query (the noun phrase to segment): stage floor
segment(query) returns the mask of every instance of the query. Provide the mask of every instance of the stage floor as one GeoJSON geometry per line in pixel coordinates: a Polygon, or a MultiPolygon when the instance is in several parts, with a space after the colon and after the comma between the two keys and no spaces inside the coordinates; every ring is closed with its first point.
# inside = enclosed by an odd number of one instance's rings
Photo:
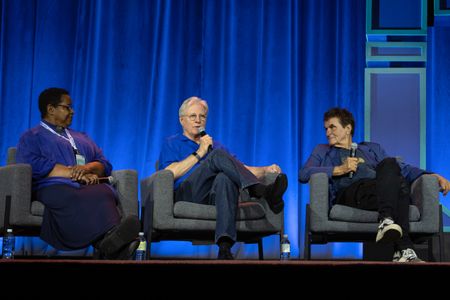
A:
{"type": "Polygon", "coordinates": [[[231,261],[174,259],[155,259],[144,261],[121,261],[66,259],[27,259],[0,260],[0,281],[3,285],[9,283],[25,288],[20,292],[33,294],[33,290],[50,288],[58,298],[58,291],[50,286],[66,287],[70,293],[99,292],[105,289],[112,291],[124,291],[142,288],[149,292],[160,289],[173,295],[178,293],[185,298],[185,291],[201,289],[195,292],[207,295],[207,291],[214,291],[219,286],[229,286],[236,294],[235,285],[243,286],[251,296],[259,295],[266,296],[285,285],[303,294],[307,288],[317,292],[329,293],[344,289],[353,289],[358,286],[376,294],[374,287],[380,283],[397,286],[418,284],[422,287],[425,282],[433,281],[433,285],[446,286],[450,276],[450,263],[407,263],[325,260],[314,260],[310,261],[300,260],[281,261],[275,260],[235,260],[231,261]]]}
{"type": "Polygon", "coordinates": [[[0,270],[22,270],[33,271],[42,270],[59,272],[68,271],[66,270],[89,272],[90,270],[103,271],[116,271],[131,270],[137,272],[154,271],[163,272],[177,270],[178,272],[187,271],[211,272],[218,271],[267,272],[288,272],[292,271],[299,272],[315,273],[330,272],[343,272],[350,271],[354,272],[371,270],[372,271],[426,271],[432,270],[436,272],[450,272],[450,262],[401,263],[365,261],[357,260],[291,260],[287,261],[271,260],[229,260],[154,259],[143,261],[97,260],[89,259],[45,259],[19,258],[20,259],[8,260],[0,259],[0,270]]]}

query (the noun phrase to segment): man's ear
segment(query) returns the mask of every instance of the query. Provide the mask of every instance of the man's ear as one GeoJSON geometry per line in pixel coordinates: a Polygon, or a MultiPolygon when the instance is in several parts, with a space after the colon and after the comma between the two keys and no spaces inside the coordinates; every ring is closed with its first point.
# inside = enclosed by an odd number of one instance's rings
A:
{"type": "Polygon", "coordinates": [[[348,134],[350,135],[352,130],[352,126],[349,124],[344,128],[346,129],[348,134]]]}
{"type": "Polygon", "coordinates": [[[53,115],[55,111],[56,108],[51,104],[48,104],[46,108],[47,114],[48,115],[53,115]]]}

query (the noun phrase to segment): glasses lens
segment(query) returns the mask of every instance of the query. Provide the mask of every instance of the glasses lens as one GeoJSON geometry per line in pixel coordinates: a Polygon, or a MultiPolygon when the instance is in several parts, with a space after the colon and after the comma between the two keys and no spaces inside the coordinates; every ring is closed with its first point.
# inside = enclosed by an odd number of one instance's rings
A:
{"type": "Polygon", "coordinates": [[[190,121],[194,121],[197,120],[197,116],[200,120],[200,121],[204,121],[206,118],[206,116],[204,115],[198,115],[192,114],[194,115],[189,115],[188,117],[190,121]]]}
{"type": "Polygon", "coordinates": [[[65,109],[69,111],[73,111],[73,107],[71,105],[59,104],[58,106],[64,107],[65,109]]]}

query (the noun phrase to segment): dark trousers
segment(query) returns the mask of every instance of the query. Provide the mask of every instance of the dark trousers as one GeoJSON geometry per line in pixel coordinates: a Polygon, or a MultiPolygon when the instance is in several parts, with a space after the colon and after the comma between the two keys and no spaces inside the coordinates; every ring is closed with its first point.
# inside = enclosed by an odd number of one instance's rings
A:
{"type": "Polygon", "coordinates": [[[45,207],[40,237],[55,248],[62,250],[69,250],[80,249],[86,247],[103,236],[109,230],[120,223],[120,216],[117,206],[117,199],[112,188],[106,184],[88,185],[82,185],[78,188],[63,184],[58,184],[45,187],[36,192],[37,200],[43,203],[45,207]]]}
{"type": "Polygon", "coordinates": [[[202,204],[215,205],[216,209],[216,219],[215,242],[220,238],[226,236],[236,242],[236,218],[239,194],[239,189],[244,189],[255,184],[259,183],[258,179],[240,162],[224,150],[218,149],[214,149],[189,177],[183,181],[175,193],[175,201],[187,201],[202,204]]]}
{"type": "Polygon", "coordinates": [[[337,203],[357,208],[369,210],[377,210],[379,213],[379,219],[381,220],[387,217],[391,217],[402,229],[403,235],[401,239],[394,244],[399,251],[408,248],[412,248],[413,245],[409,236],[409,214],[410,194],[410,185],[401,174],[400,168],[395,158],[385,158],[376,168],[376,179],[363,179],[356,182],[339,192],[337,196],[337,203]]]}

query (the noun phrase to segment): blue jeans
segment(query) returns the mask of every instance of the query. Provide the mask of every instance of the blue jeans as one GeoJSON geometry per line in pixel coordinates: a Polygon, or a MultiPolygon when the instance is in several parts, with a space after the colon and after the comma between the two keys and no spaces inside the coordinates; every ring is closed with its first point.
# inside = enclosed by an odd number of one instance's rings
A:
{"type": "Polygon", "coordinates": [[[236,216],[238,204],[239,190],[256,184],[260,181],[239,161],[222,149],[214,149],[200,164],[192,174],[181,183],[175,194],[175,201],[187,201],[202,204],[215,205],[216,209],[216,216],[215,243],[222,237],[227,236],[236,242],[236,216]]]}

